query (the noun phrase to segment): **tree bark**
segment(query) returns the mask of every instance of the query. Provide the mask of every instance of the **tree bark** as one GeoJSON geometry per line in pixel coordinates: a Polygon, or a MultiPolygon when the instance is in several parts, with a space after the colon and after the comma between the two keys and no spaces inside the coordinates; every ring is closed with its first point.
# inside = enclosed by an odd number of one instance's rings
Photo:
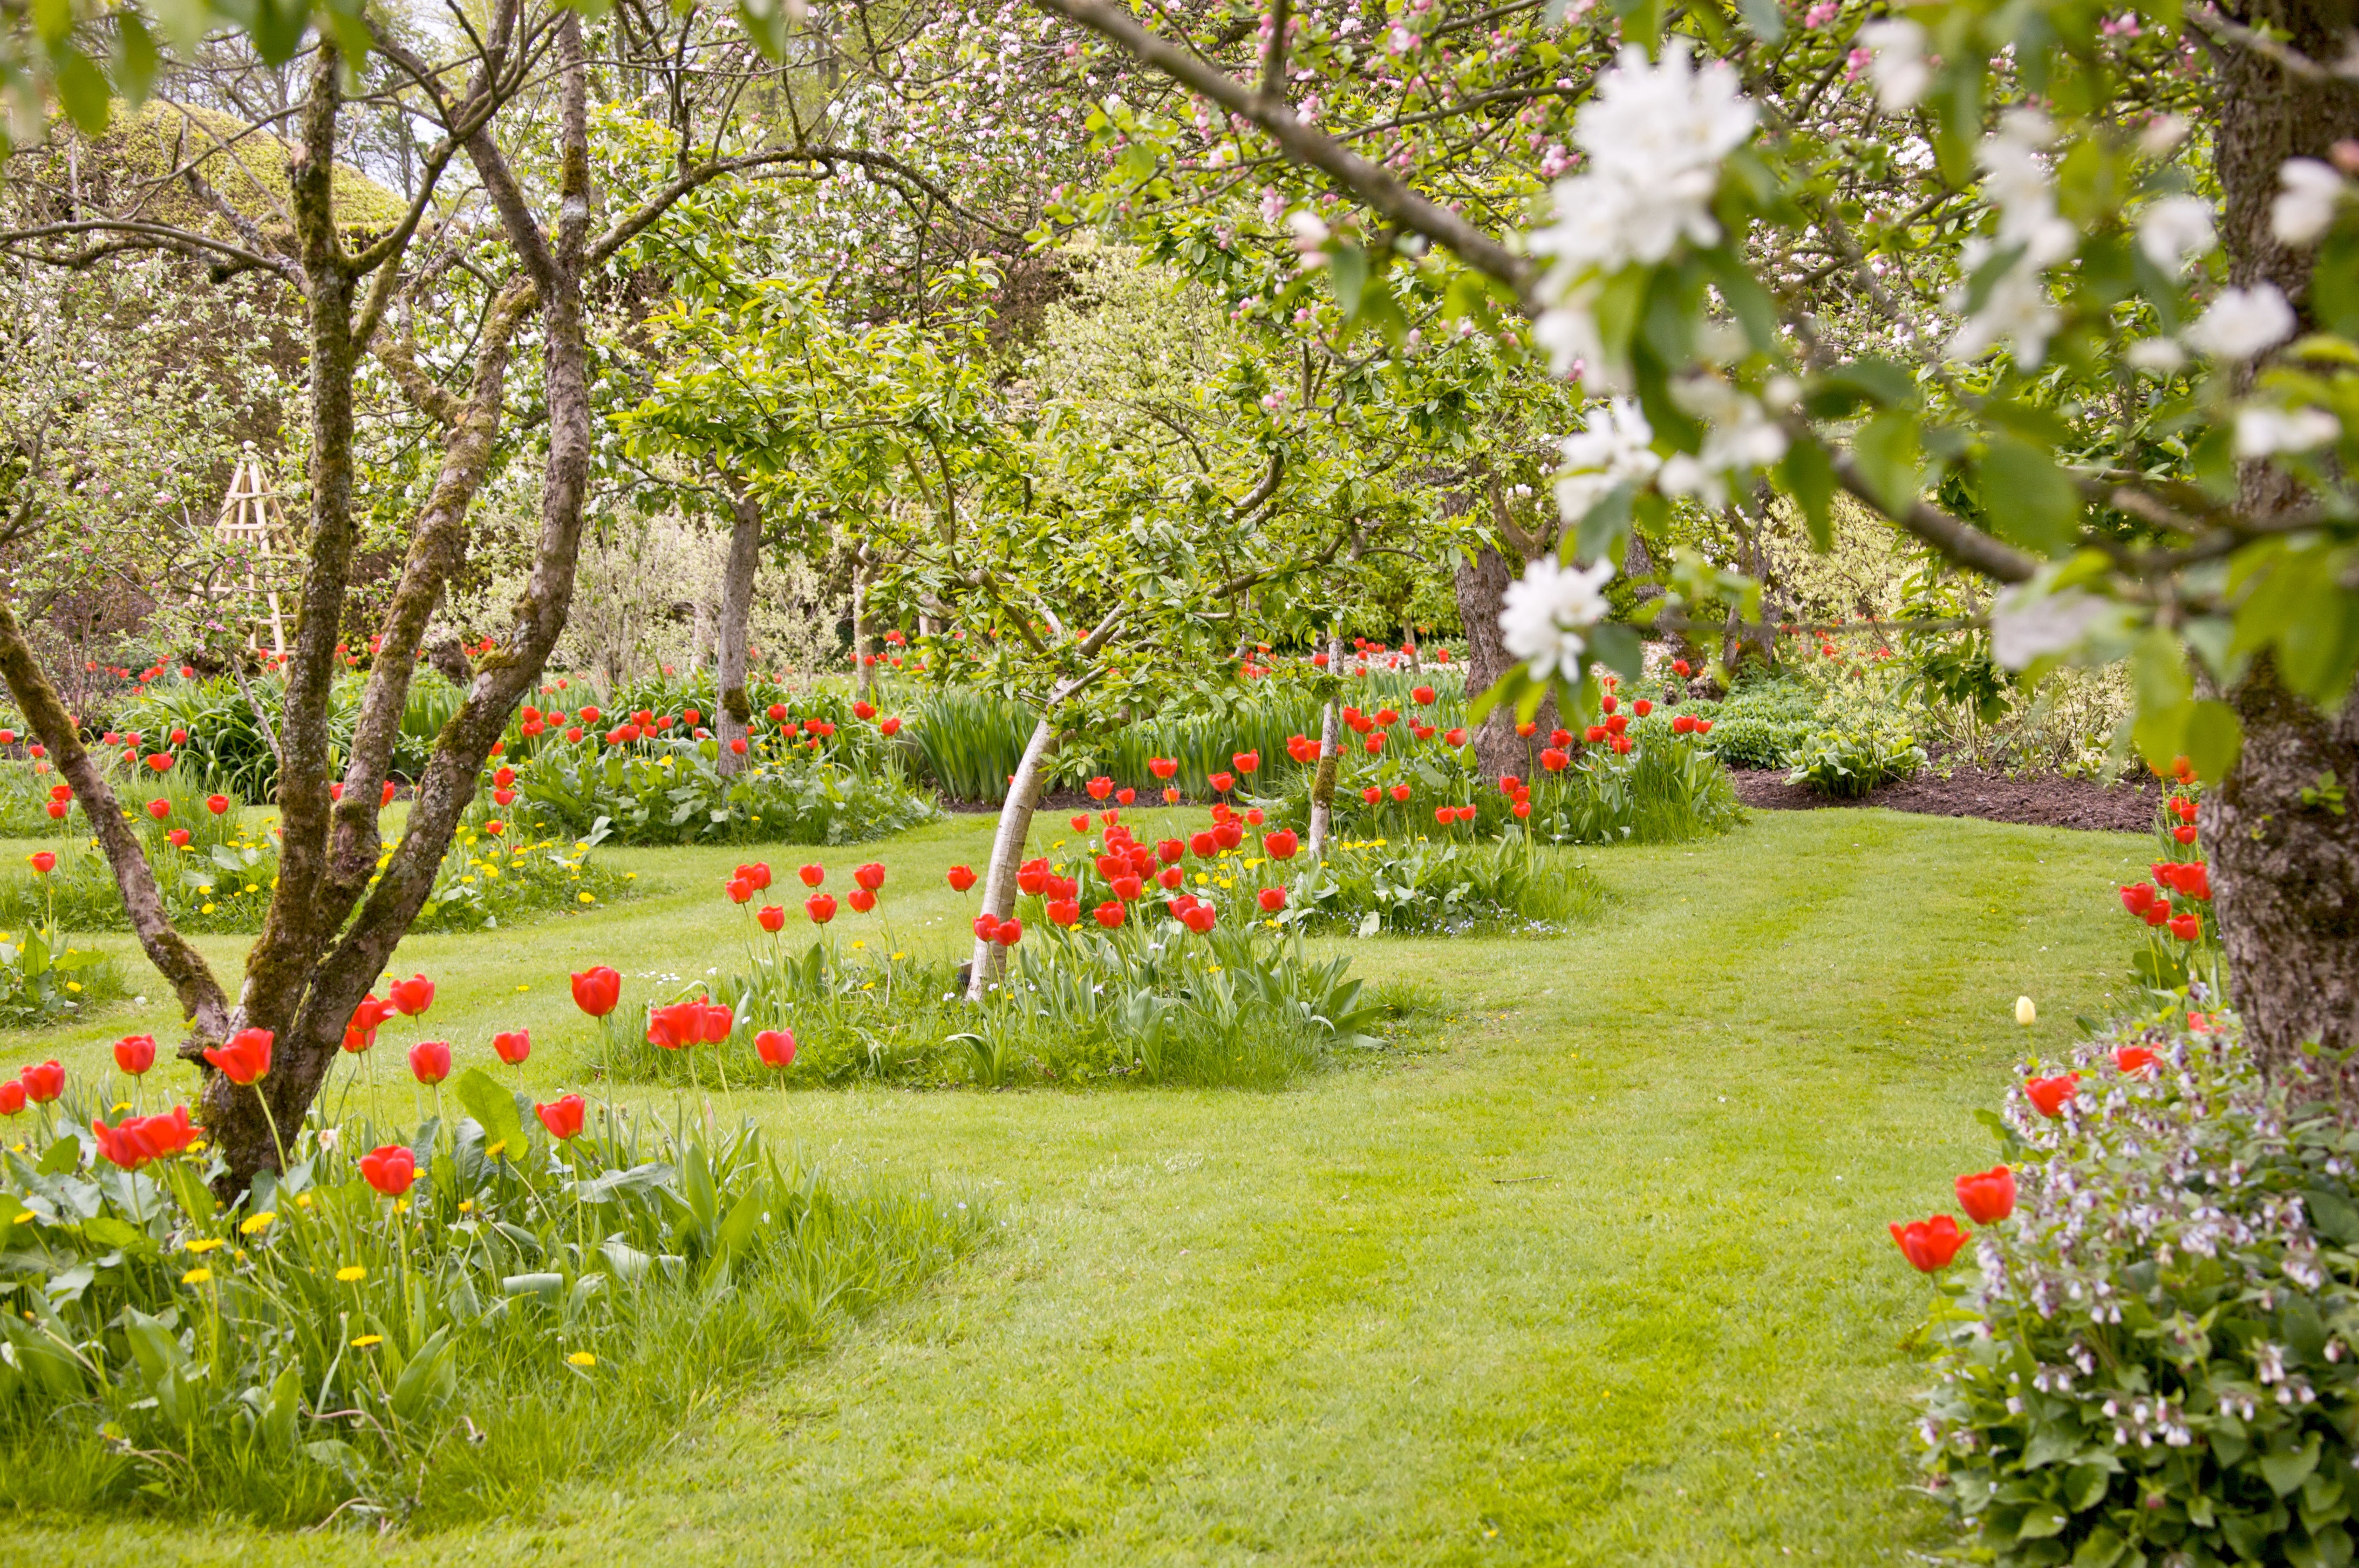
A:
{"type": "MultiPolygon", "coordinates": [[[[1517,662],[1506,649],[1498,621],[1507,586],[1516,580],[1516,571],[1498,550],[1484,546],[1471,563],[1462,564],[1455,574],[1455,596],[1467,639],[1466,689],[1471,698],[1494,686],[1517,662]]],[[[1487,782],[1507,774],[1529,777],[1538,747],[1516,734],[1517,717],[1511,704],[1494,706],[1470,737],[1476,750],[1479,770],[1487,782]]],[[[1559,724],[1553,698],[1544,702],[1534,716],[1542,735],[1559,724]]]]}
{"type": "MultiPolygon", "coordinates": [[[[1319,756],[1311,789],[1308,850],[1312,862],[1321,861],[1331,832],[1333,799],[1340,768],[1341,703],[1332,698],[1323,708],[1319,756]]],[[[1331,632],[1327,650],[1331,678],[1340,675],[1343,649],[1339,632],[1331,632]]]]}
{"type": "Polygon", "coordinates": [[[856,688],[862,699],[873,702],[875,694],[875,670],[865,658],[867,637],[865,626],[866,605],[866,577],[860,550],[855,545],[853,552],[851,605],[852,637],[852,656],[856,688]]]}
{"type": "MultiPolygon", "coordinates": [[[[1030,827],[1045,789],[1049,764],[1058,749],[1060,736],[1052,710],[1038,719],[1006,792],[999,817],[985,877],[981,912],[1003,921],[1011,915],[1018,890],[1016,880],[1030,827]]],[[[1006,947],[977,937],[970,967],[968,1000],[980,1001],[1004,971],[1006,947]]]]}
{"type": "MultiPolygon", "coordinates": [[[[2359,1045],[2359,687],[2331,715],[2285,689],[2266,655],[2226,694],[2244,724],[2243,752],[2228,778],[2207,790],[2199,815],[2235,1004],[2259,1061],[2275,1073],[2308,1066],[2305,1045],[2343,1051],[2359,1045]]],[[[2327,158],[2335,142],[2359,135],[2359,83],[2299,77],[2260,56],[2233,46],[2221,69],[2215,159],[2224,200],[2222,233],[2233,284],[2275,283],[2310,325],[2307,299],[2314,253],[2277,244],[2268,217],[2283,161],[2295,157],[2327,158]]],[[[2253,0],[2233,10],[2246,26],[2268,26],[2312,60],[2338,61],[2347,49],[2349,11],[2327,0],[2253,0]]],[[[2258,519],[2306,505],[2300,488],[2273,464],[2254,462],[2242,470],[2239,510],[2258,519]]],[[[2359,1098],[2359,1073],[2342,1072],[2344,1103],[2359,1098]]]]}
{"type": "Polygon", "coordinates": [[[746,688],[748,628],[757,573],[764,519],[762,506],[740,481],[726,478],[733,521],[723,583],[717,638],[716,680],[719,699],[714,728],[720,743],[717,766],[723,776],[735,775],[745,763],[731,744],[747,739],[752,712],[746,688]]]}

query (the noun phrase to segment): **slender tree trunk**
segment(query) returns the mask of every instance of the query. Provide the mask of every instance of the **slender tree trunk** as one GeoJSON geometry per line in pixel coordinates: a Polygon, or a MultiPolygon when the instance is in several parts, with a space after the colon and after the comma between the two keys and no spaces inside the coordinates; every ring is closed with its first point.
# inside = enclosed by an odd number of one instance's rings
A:
{"type": "MultiPolygon", "coordinates": [[[[1314,863],[1322,859],[1331,831],[1333,798],[1340,768],[1341,702],[1332,698],[1323,708],[1320,748],[1311,790],[1308,851],[1314,863]]],[[[1330,675],[1340,674],[1343,646],[1339,633],[1332,632],[1327,647],[1330,675]]]]}
{"type": "MultiPolygon", "coordinates": [[[[2270,659],[2264,656],[2227,694],[2245,730],[2241,757],[2228,778],[2208,789],[2199,814],[2235,999],[2259,1060],[2277,1071],[2303,1063],[2305,1044],[2343,1051],[2359,1045],[2359,688],[2331,715],[2285,690],[2270,659]]],[[[2336,141],[2359,136],[2359,83],[2298,77],[2256,54],[2238,49],[2222,63],[2214,154],[2225,205],[2222,235],[2234,284],[2275,283],[2309,324],[2308,287],[2315,253],[2284,247],[2273,236],[2269,214],[2283,161],[2295,157],[2327,158],[2336,141]]],[[[2340,60],[2348,49],[2349,9],[2330,0],[2252,0],[2227,8],[2248,25],[2269,27],[2314,60],[2340,60]]],[[[2252,463],[2243,473],[2239,510],[2264,519],[2306,505],[2299,486],[2267,463],[2252,463]]],[[[2359,1100],[2359,1074],[2344,1068],[2344,1101],[2359,1100]]]]}
{"type": "Polygon", "coordinates": [[[747,739],[752,712],[746,688],[748,627],[757,573],[764,519],[760,503],[734,480],[729,486],[733,523],[723,583],[717,639],[716,678],[719,699],[714,728],[720,743],[718,768],[724,776],[736,774],[744,767],[744,760],[732,745],[747,739]]]}
{"type": "Polygon", "coordinates": [[[874,670],[865,658],[867,640],[865,623],[866,610],[866,577],[859,552],[855,547],[853,567],[851,613],[852,629],[852,655],[857,690],[863,699],[873,702],[875,692],[874,670]]]}
{"type": "MultiPolygon", "coordinates": [[[[1001,921],[1011,916],[1018,891],[1017,877],[1031,824],[1045,789],[1049,766],[1060,745],[1060,732],[1051,709],[1036,724],[1004,800],[984,881],[981,912],[1001,921]]],[[[998,943],[976,938],[970,970],[968,998],[979,1002],[1004,971],[1006,949],[998,943]]]]}

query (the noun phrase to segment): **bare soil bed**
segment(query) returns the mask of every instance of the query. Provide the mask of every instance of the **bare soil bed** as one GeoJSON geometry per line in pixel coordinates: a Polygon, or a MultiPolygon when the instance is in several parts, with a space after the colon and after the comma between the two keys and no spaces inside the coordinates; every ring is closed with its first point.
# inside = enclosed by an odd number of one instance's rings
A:
{"type": "Polygon", "coordinates": [[[1784,770],[1730,770],[1737,793],[1745,805],[1759,810],[1801,810],[1875,806],[1908,812],[2093,831],[2144,833],[2151,826],[2155,809],[2164,795],[2159,782],[2143,774],[2126,775],[2109,787],[2093,779],[2042,773],[2018,777],[1967,767],[1957,767],[1946,777],[1931,769],[1854,800],[1832,800],[1803,785],[1787,783],[1784,770]]]}

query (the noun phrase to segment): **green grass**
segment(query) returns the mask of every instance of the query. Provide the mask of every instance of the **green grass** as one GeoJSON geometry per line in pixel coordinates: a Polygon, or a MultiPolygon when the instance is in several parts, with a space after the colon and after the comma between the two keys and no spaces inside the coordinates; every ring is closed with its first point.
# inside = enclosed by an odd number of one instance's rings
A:
{"type": "MultiPolygon", "coordinates": [[[[780,1140],[835,1171],[951,1181],[987,1193],[1006,1238],[779,1379],[703,1416],[627,1471],[554,1493],[538,1513],[464,1531],[403,1539],[269,1535],[195,1519],[98,1521],[19,1513],[4,1527],[26,1561],[419,1561],[1179,1563],[1900,1563],[1945,1541],[1937,1512],[1907,1490],[1908,1398],[1923,1377],[1898,1344],[1920,1317],[1924,1289],[1892,1251],[1884,1223],[1947,1205],[1951,1176],[1993,1158],[1970,1112],[1992,1102],[2026,1044],[2057,1048],[2123,984],[2131,940],[2111,885],[2144,860],[2145,841],[1854,811],[1771,814],[1711,844],[1592,854],[1615,900],[1601,923],[1563,939],[1383,940],[1358,945],[1358,974],[1433,986],[1457,1007],[1425,1052],[1313,1079],[1288,1092],[916,1093],[885,1088],[736,1096],[780,1140]],[[2017,993],[2039,999],[2042,1022],[2026,1032],[2009,1016],[2017,993]]],[[[628,907],[527,931],[405,942],[397,964],[443,983],[429,1025],[480,1062],[491,1028],[530,1023],[550,1083],[571,1065],[563,970],[598,960],[691,975],[726,959],[739,917],[716,892],[737,851],[631,851],[646,893],[628,907]]],[[[940,887],[942,866],[982,857],[987,818],[933,824],[882,846],[814,855],[832,870],[882,857],[898,932],[954,946],[972,902],[940,887]]],[[[129,1010],[38,1042],[76,1068],[92,1068],[129,1010]]]]}

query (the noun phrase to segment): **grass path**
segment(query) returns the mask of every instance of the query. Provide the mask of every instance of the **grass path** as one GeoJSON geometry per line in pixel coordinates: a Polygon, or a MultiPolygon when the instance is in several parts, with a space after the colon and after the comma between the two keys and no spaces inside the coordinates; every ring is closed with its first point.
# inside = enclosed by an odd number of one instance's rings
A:
{"type": "MultiPolygon", "coordinates": [[[[191,1520],[91,1524],[18,1515],[1,1527],[26,1561],[425,1561],[1166,1563],[1882,1563],[1940,1542],[1938,1519],[1906,1489],[1905,1432],[1918,1370],[1899,1347],[1923,1301],[1883,1225],[1947,1205],[1950,1177],[1992,1159],[1970,1112],[1992,1102],[2027,1039],[2009,1016],[2018,992],[2042,1004],[2030,1041],[2060,1050],[2125,972],[2130,939],[2110,889],[2145,857],[2143,840],[1860,811],[1765,814],[1723,842],[1593,855],[1618,900],[1594,929],[1558,940],[1361,943],[1361,970],[1430,983],[1457,1009],[1430,1052],[1329,1075],[1286,1093],[745,1094],[740,1105],[832,1167],[883,1170],[988,1195],[1006,1240],[780,1381],[727,1404],[642,1465],[550,1497],[541,1518],[417,1540],[288,1539],[191,1520]]],[[[730,854],[632,852],[647,894],[630,906],[500,935],[418,940],[401,956],[444,982],[432,1023],[482,1057],[490,1029],[531,1021],[551,1083],[566,1066],[563,970],[604,957],[629,971],[725,964],[736,918],[712,893],[730,854]]],[[[886,860],[908,940],[948,941],[967,903],[938,891],[941,866],[982,855],[987,822],[966,818],[826,863],[886,860]]],[[[121,1016],[67,1042],[70,1065],[92,1067],[121,1016]]]]}

